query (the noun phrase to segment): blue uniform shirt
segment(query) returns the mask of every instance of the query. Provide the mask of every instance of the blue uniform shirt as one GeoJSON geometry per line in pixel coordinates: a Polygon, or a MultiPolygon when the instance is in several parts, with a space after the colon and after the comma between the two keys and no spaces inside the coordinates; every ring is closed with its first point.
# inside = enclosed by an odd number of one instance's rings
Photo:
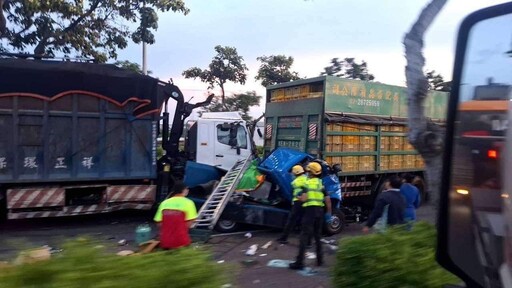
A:
{"type": "Polygon", "coordinates": [[[416,220],[416,209],[419,207],[420,203],[420,194],[418,188],[413,185],[409,183],[403,183],[400,189],[401,194],[403,195],[406,200],[406,205],[405,214],[404,216],[405,220],[416,220]]]}

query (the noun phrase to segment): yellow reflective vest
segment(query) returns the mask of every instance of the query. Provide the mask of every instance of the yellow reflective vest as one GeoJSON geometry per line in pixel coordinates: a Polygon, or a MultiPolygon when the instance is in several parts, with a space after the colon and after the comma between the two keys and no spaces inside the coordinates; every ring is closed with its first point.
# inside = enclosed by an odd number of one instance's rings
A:
{"type": "Polygon", "coordinates": [[[324,199],[325,195],[324,192],[324,188],[322,184],[322,180],[319,178],[313,177],[315,178],[308,178],[305,185],[307,195],[307,199],[305,203],[304,201],[303,207],[310,207],[314,206],[319,207],[323,207],[324,205],[324,199]]]}
{"type": "Polygon", "coordinates": [[[292,201],[294,202],[299,200],[298,198],[298,194],[302,192],[308,179],[306,175],[303,174],[295,178],[291,183],[293,190],[293,197],[292,201]]]}

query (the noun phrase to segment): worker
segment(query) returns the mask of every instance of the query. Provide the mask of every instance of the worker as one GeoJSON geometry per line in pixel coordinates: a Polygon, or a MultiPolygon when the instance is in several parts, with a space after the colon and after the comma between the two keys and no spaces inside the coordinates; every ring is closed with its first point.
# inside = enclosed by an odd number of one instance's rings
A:
{"type": "Polygon", "coordinates": [[[305,186],[307,179],[304,169],[301,165],[296,165],[292,167],[292,174],[294,179],[291,183],[293,190],[292,208],[282,235],[277,240],[278,243],[284,244],[288,244],[288,237],[290,233],[296,225],[298,221],[302,219],[303,211],[302,202],[298,198],[298,194],[302,192],[302,190],[305,186]]]}
{"type": "Polygon", "coordinates": [[[191,241],[189,233],[189,228],[197,217],[197,211],[194,202],[186,197],[190,191],[187,186],[180,182],[175,184],[169,198],[165,200],[160,204],[155,216],[154,220],[160,228],[160,247],[164,249],[170,249],[184,247],[190,245],[191,241]]]}
{"type": "MultiPolygon", "coordinates": [[[[339,180],[338,173],[341,172],[341,166],[338,164],[334,164],[331,169],[330,167],[327,171],[326,175],[322,178],[322,182],[330,198],[333,209],[339,209],[342,199],[342,193],[341,186],[339,180]]],[[[325,167],[329,167],[326,163],[325,167]]]]}
{"type": "Polygon", "coordinates": [[[304,268],[304,259],[306,247],[311,238],[315,238],[317,266],[322,266],[323,262],[322,243],[320,242],[324,218],[328,223],[332,221],[332,211],[330,199],[323,186],[320,178],[322,174],[322,168],[320,164],[316,162],[311,162],[307,165],[308,177],[305,187],[299,194],[299,200],[303,202],[303,209],[302,228],[299,249],[296,261],[289,264],[289,269],[300,270],[304,268]],[[324,211],[324,207],[326,207],[327,212],[324,211]]]}
{"type": "Polygon", "coordinates": [[[420,193],[417,187],[412,184],[415,176],[407,172],[403,177],[404,182],[400,188],[401,193],[404,197],[406,201],[406,207],[404,216],[404,220],[409,223],[410,222],[414,222],[416,219],[416,210],[420,204],[420,193]]]}
{"type": "Polygon", "coordinates": [[[402,184],[402,180],[397,175],[389,177],[391,178],[385,183],[385,190],[377,196],[374,207],[365,226],[363,228],[363,233],[368,233],[381,217],[384,217],[386,220],[384,224],[386,226],[390,226],[404,224],[404,217],[406,205],[406,201],[400,192],[400,188],[402,184]]]}

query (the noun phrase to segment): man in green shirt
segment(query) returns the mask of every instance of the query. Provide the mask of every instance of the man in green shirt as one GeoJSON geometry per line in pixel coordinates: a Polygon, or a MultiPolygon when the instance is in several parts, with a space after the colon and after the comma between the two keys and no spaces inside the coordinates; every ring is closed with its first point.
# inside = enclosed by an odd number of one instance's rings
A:
{"type": "Polygon", "coordinates": [[[173,192],[171,193],[171,197],[163,201],[160,205],[154,218],[154,220],[160,228],[160,246],[165,249],[179,248],[180,247],[188,246],[191,242],[189,234],[189,228],[197,217],[197,210],[194,202],[186,197],[190,190],[182,183],[176,183],[173,188],[173,192]]]}

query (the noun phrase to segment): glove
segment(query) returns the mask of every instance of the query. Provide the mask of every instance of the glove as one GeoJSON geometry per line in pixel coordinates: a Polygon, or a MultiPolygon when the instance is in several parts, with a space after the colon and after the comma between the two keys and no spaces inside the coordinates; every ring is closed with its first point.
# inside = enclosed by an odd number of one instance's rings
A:
{"type": "Polygon", "coordinates": [[[324,218],[325,222],[330,224],[332,221],[332,217],[331,213],[325,213],[324,218]]]}

